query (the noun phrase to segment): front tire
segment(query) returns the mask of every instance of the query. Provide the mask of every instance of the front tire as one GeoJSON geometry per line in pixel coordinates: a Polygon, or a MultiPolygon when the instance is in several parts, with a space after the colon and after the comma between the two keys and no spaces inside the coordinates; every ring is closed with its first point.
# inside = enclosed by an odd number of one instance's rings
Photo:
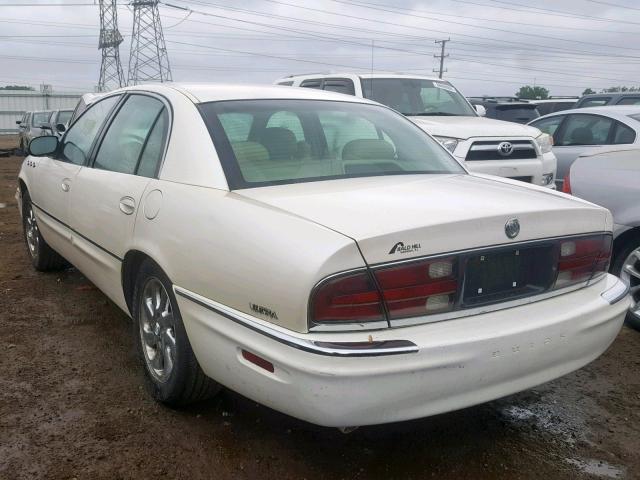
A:
{"type": "Polygon", "coordinates": [[[190,344],[177,304],[170,280],[154,262],[147,260],[141,264],[134,290],[133,313],[133,326],[139,359],[144,369],[147,384],[154,399],[171,407],[178,407],[210,398],[220,390],[220,385],[206,376],[199,365],[190,344]]]}
{"type": "Polygon", "coordinates": [[[637,330],[640,330],[640,238],[636,237],[626,242],[616,254],[611,268],[611,272],[619,277],[630,286],[630,293],[632,300],[632,304],[627,315],[626,320],[627,324],[637,330]]]}
{"type": "Polygon", "coordinates": [[[23,230],[26,246],[34,268],[39,271],[62,270],[67,264],[66,260],[51,248],[43,238],[38,226],[34,209],[29,194],[25,192],[23,196],[23,208],[22,210],[23,230]]]}

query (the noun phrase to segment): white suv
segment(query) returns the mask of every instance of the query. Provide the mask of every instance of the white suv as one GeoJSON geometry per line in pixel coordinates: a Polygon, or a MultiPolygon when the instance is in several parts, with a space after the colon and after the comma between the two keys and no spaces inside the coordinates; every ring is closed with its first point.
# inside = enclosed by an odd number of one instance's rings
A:
{"type": "Polygon", "coordinates": [[[474,172],[501,176],[555,189],[556,158],[551,150],[552,138],[536,128],[515,123],[483,118],[483,109],[478,113],[459,91],[449,82],[435,78],[392,74],[351,74],[321,74],[290,76],[274,82],[280,85],[320,89],[363,97],[382,103],[406,115],[420,127],[438,140],[460,161],[465,162],[468,169],[474,172]]]}

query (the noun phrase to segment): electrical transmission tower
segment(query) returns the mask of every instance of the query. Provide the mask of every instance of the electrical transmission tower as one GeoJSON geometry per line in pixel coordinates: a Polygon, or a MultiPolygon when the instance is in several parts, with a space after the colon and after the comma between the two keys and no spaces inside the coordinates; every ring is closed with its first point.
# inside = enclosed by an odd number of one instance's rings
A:
{"type": "Polygon", "coordinates": [[[439,58],[440,62],[439,69],[435,69],[432,71],[440,73],[439,74],[439,78],[443,78],[443,73],[447,71],[444,68],[444,59],[450,55],[448,54],[445,55],[445,47],[446,43],[450,41],[450,39],[444,39],[442,40],[436,40],[435,43],[437,44],[441,44],[441,54],[439,55],[434,55],[435,58],[439,58]]]}
{"type": "Polygon", "coordinates": [[[161,23],[158,6],[158,0],[133,0],[131,4],[134,10],[133,30],[129,63],[128,78],[128,85],[134,85],[145,82],[162,82],[173,81],[161,23]]]}
{"type": "Polygon", "coordinates": [[[119,88],[125,86],[125,79],[120,59],[119,50],[119,45],[122,43],[123,39],[118,29],[117,18],[117,9],[116,0],[100,0],[100,29],[99,48],[102,52],[102,56],[99,81],[98,82],[98,91],[107,91],[114,88],[119,88]]]}

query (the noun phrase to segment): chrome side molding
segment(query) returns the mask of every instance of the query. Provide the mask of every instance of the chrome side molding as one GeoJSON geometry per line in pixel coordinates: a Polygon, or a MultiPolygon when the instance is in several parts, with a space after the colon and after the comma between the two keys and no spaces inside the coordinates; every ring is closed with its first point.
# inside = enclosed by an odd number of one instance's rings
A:
{"type": "Polygon", "coordinates": [[[618,302],[627,296],[631,287],[619,279],[612,287],[601,293],[601,297],[610,304],[612,305],[618,302]]]}
{"type": "Polygon", "coordinates": [[[249,315],[214,301],[176,285],[172,287],[175,294],[247,328],[293,348],[319,355],[345,357],[364,357],[393,355],[415,353],[419,352],[419,347],[412,342],[405,340],[367,341],[359,342],[337,342],[315,341],[297,336],[266,325],[249,315]]]}

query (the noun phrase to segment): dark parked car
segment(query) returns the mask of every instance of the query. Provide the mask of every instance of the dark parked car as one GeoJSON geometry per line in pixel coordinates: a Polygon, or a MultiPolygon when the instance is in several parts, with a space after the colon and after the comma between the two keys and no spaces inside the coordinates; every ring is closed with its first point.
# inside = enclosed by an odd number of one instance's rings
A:
{"type": "Polygon", "coordinates": [[[592,107],[610,105],[640,105],[640,92],[628,92],[626,93],[613,93],[591,94],[581,97],[577,102],[573,108],[577,108],[592,107]]]}
{"type": "Polygon", "coordinates": [[[486,117],[494,119],[519,123],[524,124],[529,122],[540,116],[535,105],[518,99],[514,97],[469,97],[468,100],[473,105],[480,105],[484,107],[486,111],[486,117]]]}
{"type": "Polygon", "coordinates": [[[541,116],[556,112],[575,108],[574,106],[579,97],[562,97],[552,96],[543,100],[527,100],[527,102],[536,105],[538,111],[541,116]]]}

